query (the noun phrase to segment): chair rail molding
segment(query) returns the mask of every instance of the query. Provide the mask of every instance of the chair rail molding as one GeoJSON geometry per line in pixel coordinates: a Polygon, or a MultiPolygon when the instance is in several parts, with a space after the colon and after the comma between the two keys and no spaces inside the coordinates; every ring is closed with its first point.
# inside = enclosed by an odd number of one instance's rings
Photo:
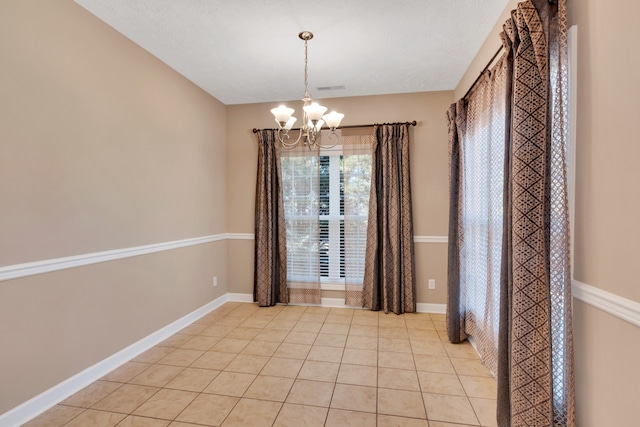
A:
{"type": "Polygon", "coordinates": [[[576,280],[572,280],[572,289],[573,297],[602,310],[634,325],[640,327],[640,303],[620,296],[600,289],[596,287],[586,284],[576,280]]]}
{"type": "MultiPolygon", "coordinates": [[[[3,281],[41,274],[104,262],[148,254],[202,244],[225,240],[254,240],[254,233],[223,233],[221,234],[198,237],[154,244],[97,252],[18,264],[0,267],[0,282],[3,281]]],[[[414,243],[447,243],[447,236],[414,236],[414,243]]]]}
{"type": "MultiPolygon", "coordinates": [[[[420,236],[416,235],[414,238],[414,243],[448,243],[448,236],[420,236]]],[[[227,233],[225,238],[232,240],[254,240],[254,233],[227,233]]]]}
{"type": "Polygon", "coordinates": [[[255,238],[254,233],[227,233],[226,235],[226,239],[231,240],[254,240],[255,238]]]}
{"type": "Polygon", "coordinates": [[[444,243],[448,243],[448,236],[414,236],[414,243],[440,243],[438,244],[444,243]]]}
{"type": "Polygon", "coordinates": [[[224,240],[228,238],[226,234],[212,235],[185,239],[161,243],[125,248],[91,253],[79,255],[45,260],[0,267],[0,282],[34,275],[46,273],[98,263],[154,253],[164,251],[224,240]]]}

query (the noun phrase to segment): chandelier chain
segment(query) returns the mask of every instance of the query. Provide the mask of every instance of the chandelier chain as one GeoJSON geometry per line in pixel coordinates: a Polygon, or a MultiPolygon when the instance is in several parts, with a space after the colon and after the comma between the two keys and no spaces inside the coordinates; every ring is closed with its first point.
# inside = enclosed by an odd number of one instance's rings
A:
{"type": "Polygon", "coordinates": [[[308,90],[308,40],[304,39],[305,47],[305,61],[304,74],[305,94],[305,99],[310,97],[308,90]]]}

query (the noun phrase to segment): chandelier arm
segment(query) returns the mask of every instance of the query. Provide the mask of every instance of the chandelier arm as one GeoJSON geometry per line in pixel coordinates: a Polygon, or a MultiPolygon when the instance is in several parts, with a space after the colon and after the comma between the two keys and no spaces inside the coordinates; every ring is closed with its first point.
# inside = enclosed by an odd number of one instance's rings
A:
{"type": "Polygon", "coordinates": [[[335,131],[335,129],[332,129],[330,133],[328,134],[328,138],[336,141],[331,145],[325,145],[321,143],[314,143],[321,149],[329,149],[333,148],[339,144],[340,139],[338,135],[335,131]]]}
{"type": "Polygon", "coordinates": [[[287,131],[284,132],[284,137],[283,139],[282,133],[282,129],[278,129],[277,134],[278,139],[283,148],[284,148],[289,150],[295,148],[301,140],[303,133],[301,128],[299,132],[297,139],[293,142],[287,142],[291,139],[287,131]]]}

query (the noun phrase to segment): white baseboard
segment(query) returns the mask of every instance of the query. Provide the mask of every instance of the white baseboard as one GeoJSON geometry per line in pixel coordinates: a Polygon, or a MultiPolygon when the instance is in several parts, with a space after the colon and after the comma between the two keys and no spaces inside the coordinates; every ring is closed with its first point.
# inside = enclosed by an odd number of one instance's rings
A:
{"type": "Polygon", "coordinates": [[[329,307],[346,308],[345,302],[344,298],[321,298],[321,306],[325,307],[329,307]]]}
{"type": "Polygon", "coordinates": [[[417,303],[416,312],[421,313],[446,314],[446,304],[421,303],[417,303]]]}
{"type": "MultiPolygon", "coordinates": [[[[416,311],[420,313],[446,314],[446,304],[421,303],[417,303],[416,311]]],[[[321,298],[321,302],[320,306],[325,307],[340,307],[347,308],[344,299],[340,298],[321,298]]],[[[253,302],[253,294],[231,293],[227,293],[228,301],[239,302],[253,302]]],[[[298,305],[316,305],[314,304],[295,304],[298,305]]]]}
{"type": "Polygon", "coordinates": [[[467,341],[471,344],[479,358],[481,358],[481,354],[479,353],[475,339],[473,336],[467,336],[467,341]]]}
{"type": "MultiPolygon", "coordinates": [[[[251,303],[254,302],[253,298],[253,294],[233,293],[227,293],[228,301],[233,302],[247,302],[251,303]]],[[[327,307],[346,307],[344,299],[336,298],[321,298],[321,302],[320,306],[327,307]]],[[[295,304],[297,305],[301,305],[318,306],[313,304],[295,304]]]]}
{"type": "Polygon", "coordinates": [[[227,298],[227,301],[232,302],[243,302],[252,303],[254,302],[254,298],[253,294],[233,293],[228,293],[226,294],[227,298]]]}
{"type": "Polygon", "coordinates": [[[3,414],[0,415],[0,427],[17,427],[47,410],[130,360],[166,339],[193,322],[219,307],[229,300],[226,294],[200,308],[188,314],[168,325],[120,351],[62,382],[3,414]]]}
{"type": "Polygon", "coordinates": [[[573,279],[572,284],[572,291],[573,297],[602,310],[634,325],[640,327],[640,303],[605,291],[578,281],[573,279]]]}

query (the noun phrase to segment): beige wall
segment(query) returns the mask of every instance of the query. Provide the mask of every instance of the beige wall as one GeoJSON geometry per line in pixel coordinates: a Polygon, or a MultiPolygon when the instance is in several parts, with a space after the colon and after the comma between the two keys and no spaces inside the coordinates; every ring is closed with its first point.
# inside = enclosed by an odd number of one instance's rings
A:
{"type": "Polygon", "coordinates": [[[510,0],[503,11],[478,52],[467,69],[454,91],[454,98],[457,100],[464,96],[475,80],[501,45],[500,33],[502,32],[504,22],[510,17],[512,11],[520,1],[518,0],[510,0]]]}
{"type": "Polygon", "coordinates": [[[575,278],[581,281],[640,303],[640,288],[637,284],[640,271],[638,244],[640,237],[640,199],[638,189],[640,174],[636,161],[640,156],[640,140],[637,127],[637,101],[640,97],[637,68],[640,64],[640,50],[632,48],[631,41],[640,40],[640,30],[634,18],[640,11],[640,3],[600,2],[593,0],[573,1],[569,10],[571,24],[578,24],[578,75],[576,211],[575,237],[576,251],[575,278]]]}
{"type": "MultiPolygon", "coordinates": [[[[640,180],[640,169],[634,164],[640,153],[635,104],[640,97],[640,86],[637,79],[637,69],[640,65],[640,51],[632,45],[640,36],[640,29],[634,20],[640,11],[640,4],[636,2],[604,2],[593,0],[568,0],[569,24],[578,26],[577,131],[575,222],[572,226],[575,240],[574,279],[625,298],[640,302],[640,288],[637,284],[640,271],[637,246],[640,239],[640,199],[636,186],[640,180]]],[[[574,323],[578,425],[586,427],[637,425],[635,404],[640,376],[640,365],[636,362],[640,340],[640,329],[574,298],[574,323]]],[[[512,0],[454,92],[456,99],[462,96],[500,44],[498,34],[504,21],[517,2],[512,0]]]]}
{"type": "Polygon", "coordinates": [[[640,381],[640,370],[638,366],[638,354],[640,354],[640,328],[611,315],[579,300],[574,299],[574,311],[575,373],[576,377],[577,425],[581,427],[624,426],[634,426],[638,424],[638,385],[640,381]]]}
{"type": "MultiPolygon", "coordinates": [[[[346,114],[344,125],[417,120],[418,124],[412,131],[410,148],[415,234],[421,236],[446,236],[448,232],[448,174],[446,110],[453,100],[453,93],[449,91],[425,93],[326,99],[323,104],[346,114]]],[[[253,233],[257,152],[256,136],[252,132],[252,128],[270,128],[274,126],[273,117],[268,110],[277,104],[247,104],[227,107],[228,162],[228,228],[230,233],[253,233]]],[[[446,304],[446,244],[416,243],[418,302],[446,304]],[[430,277],[436,280],[436,290],[427,290],[427,282],[430,277]]],[[[252,293],[253,279],[253,242],[246,240],[229,241],[229,269],[231,292],[252,293]]],[[[290,102],[297,110],[301,110],[301,102],[290,102]]]]}
{"type": "MultiPolygon", "coordinates": [[[[637,70],[640,65],[640,51],[632,46],[640,37],[640,30],[634,17],[640,13],[640,4],[636,2],[604,2],[593,0],[572,1],[569,7],[570,25],[578,25],[577,141],[575,247],[574,279],[640,303],[638,244],[640,237],[640,199],[637,186],[640,181],[640,170],[635,163],[640,156],[636,103],[640,96],[637,70]]],[[[640,382],[640,366],[637,361],[640,339],[639,328],[578,302],[575,307],[576,379],[579,414],[579,425],[586,427],[609,425],[637,425],[637,387],[640,382]]]]}
{"type": "MultiPolygon", "coordinates": [[[[0,242],[0,267],[55,258],[222,233],[226,232],[226,107],[218,102],[70,0],[4,0],[0,2],[0,242]]],[[[13,280],[0,282],[0,414],[226,293],[226,245],[224,241],[13,280]],[[213,275],[218,275],[220,285],[214,290],[211,284],[213,275]]]]}

